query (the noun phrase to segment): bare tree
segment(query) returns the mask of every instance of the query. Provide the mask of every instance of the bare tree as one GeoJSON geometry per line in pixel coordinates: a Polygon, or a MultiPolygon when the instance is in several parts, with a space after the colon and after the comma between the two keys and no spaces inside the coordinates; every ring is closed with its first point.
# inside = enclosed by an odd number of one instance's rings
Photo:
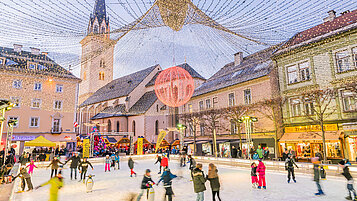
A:
{"type": "Polygon", "coordinates": [[[305,118],[316,124],[320,125],[321,129],[323,145],[323,160],[326,164],[327,154],[324,124],[327,118],[334,113],[336,109],[335,105],[331,104],[336,97],[337,92],[336,89],[332,89],[328,88],[323,90],[319,89],[311,91],[306,92],[302,94],[302,98],[304,106],[305,106],[303,110],[305,118]]]}
{"type": "Polygon", "coordinates": [[[200,121],[200,113],[195,113],[189,112],[191,113],[185,113],[180,115],[179,117],[182,122],[187,126],[188,126],[189,130],[192,130],[194,141],[194,148],[193,152],[195,156],[196,155],[197,149],[196,138],[197,140],[197,134],[196,129],[197,131],[197,126],[199,125],[200,121]]]}

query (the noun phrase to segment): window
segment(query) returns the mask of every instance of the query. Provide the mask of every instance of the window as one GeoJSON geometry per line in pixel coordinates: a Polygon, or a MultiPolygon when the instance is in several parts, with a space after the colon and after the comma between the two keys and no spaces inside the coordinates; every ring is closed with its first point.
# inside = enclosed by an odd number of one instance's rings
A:
{"type": "Polygon", "coordinates": [[[300,99],[292,99],[290,100],[291,110],[291,114],[293,117],[300,116],[301,116],[301,103],[300,99]]]}
{"type": "Polygon", "coordinates": [[[357,68],[357,47],[356,47],[352,49],[352,55],[354,67],[357,68]]]}
{"type": "Polygon", "coordinates": [[[61,125],[60,127],[61,123],[61,119],[57,118],[55,118],[54,120],[53,118],[52,125],[52,132],[55,133],[61,133],[61,125]]]}
{"type": "Polygon", "coordinates": [[[20,89],[22,86],[22,81],[20,80],[14,80],[13,83],[13,88],[15,88],[20,89]]]}
{"type": "Polygon", "coordinates": [[[36,70],[36,67],[37,65],[33,63],[29,63],[29,69],[34,70],[36,70]]]}
{"type": "Polygon", "coordinates": [[[31,117],[30,120],[30,127],[39,127],[39,117],[31,117]]]}
{"type": "Polygon", "coordinates": [[[205,129],[205,124],[204,123],[200,123],[200,130],[201,136],[204,136],[205,135],[205,131],[204,133],[205,129]]]}
{"type": "Polygon", "coordinates": [[[246,89],[245,91],[244,89],[244,100],[245,104],[251,104],[252,102],[251,94],[251,90],[250,89],[246,89]]]}
{"type": "Polygon", "coordinates": [[[121,122],[117,121],[116,126],[116,131],[119,132],[120,132],[120,123],[121,122]]]}
{"type": "Polygon", "coordinates": [[[357,94],[347,90],[343,91],[341,91],[341,94],[343,103],[343,107],[344,111],[356,111],[357,109],[357,94]]]}
{"type": "Polygon", "coordinates": [[[306,62],[299,64],[300,80],[301,81],[311,80],[310,79],[310,71],[309,62],[306,62]]]}
{"type": "Polygon", "coordinates": [[[108,132],[112,132],[112,127],[111,122],[112,121],[108,120],[107,130],[108,132]]]}
{"type": "Polygon", "coordinates": [[[37,109],[40,108],[41,104],[41,99],[32,99],[31,106],[31,108],[37,109]]]}
{"type": "Polygon", "coordinates": [[[106,32],[105,27],[102,27],[102,33],[105,33],[106,32]]]}
{"type": "Polygon", "coordinates": [[[308,100],[308,99],[304,101],[305,116],[306,115],[314,115],[314,105],[312,100],[308,100]]]}
{"type": "Polygon", "coordinates": [[[36,91],[38,91],[42,90],[42,83],[35,83],[34,86],[34,90],[36,91]]]}
{"type": "Polygon", "coordinates": [[[136,124],[134,120],[132,123],[132,130],[134,137],[136,134],[136,124]]]}
{"type": "Polygon", "coordinates": [[[159,122],[157,119],[155,122],[155,135],[159,135],[159,122]]]}
{"type": "Polygon", "coordinates": [[[297,67],[296,65],[288,67],[287,66],[288,79],[288,83],[290,84],[298,82],[298,78],[297,67]]]}
{"type": "Polygon", "coordinates": [[[104,72],[99,72],[99,80],[104,80],[105,79],[105,75],[104,72]]]}
{"type": "Polygon", "coordinates": [[[159,105],[157,103],[156,108],[156,112],[159,112],[159,105]]]}
{"type": "Polygon", "coordinates": [[[190,113],[193,112],[193,108],[192,104],[189,104],[188,107],[190,113]]]}
{"type": "Polygon", "coordinates": [[[58,93],[62,93],[63,91],[63,85],[57,84],[56,87],[56,92],[58,93]]]}
{"type": "Polygon", "coordinates": [[[292,84],[297,82],[310,80],[311,77],[310,66],[309,62],[302,62],[304,63],[300,63],[300,64],[287,67],[287,70],[288,84],[292,84]]]}
{"type": "Polygon", "coordinates": [[[98,33],[98,25],[95,25],[94,28],[93,32],[96,34],[98,33]]]}
{"type": "Polygon", "coordinates": [[[234,93],[230,93],[229,95],[228,93],[229,102],[229,106],[234,106],[235,104],[235,98],[234,93]]]}
{"type": "Polygon", "coordinates": [[[218,97],[214,97],[212,103],[213,101],[213,108],[216,108],[218,103],[218,97]]]}
{"type": "Polygon", "coordinates": [[[351,68],[349,61],[349,54],[347,50],[343,50],[345,51],[337,52],[336,55],[337,71],[338,72],[344,72],[352,69],[351,68]]]}
{"type": "Polygon", "coordinates": [[[62,101],[57,100],[55,101],[54,102],[54,109],[59,110],[63,109],[62,108],[62,101]]]}
{"type": "Polygon", "coordinates": [[[18,97],[11,97],[11,99],[10,97],[11,101],[15,106],[13,107],[18,108],[20,107],[21,99],[18,97]]]}
{"type": "Polygon", "coordinates": [[[100,67],[103,68],[105,67],[105,63],[104,59],[101,59],[100,62],[100,67]]]}
{"type": "Polygon", "coordinates": [[[204,103],[205,102],[201,101],[199,103],[199,108],[200,110],[204,110],[204,103]]]}
{"type": "Polygon", "coordinates": [[[238,128],[236,122],[235,123],[232,119],[230,123],[231,123],[231,134],[237,134],[238,132],[238,128]]]}
{"type": "Polygon", "coordinates": [[[206,108],[209,109],[211,108],[211,101],[212,100],[208,99],[206,101],[206,108]]]}
{"type": "Polygon", "coordinates": [[[14,125],[14,127],[18,127],[19,121],[18,123],[19,118],[18,117],[10,116],[8,117],[8,121],[12,120],[16,120],[17,121],[14,125]]]}

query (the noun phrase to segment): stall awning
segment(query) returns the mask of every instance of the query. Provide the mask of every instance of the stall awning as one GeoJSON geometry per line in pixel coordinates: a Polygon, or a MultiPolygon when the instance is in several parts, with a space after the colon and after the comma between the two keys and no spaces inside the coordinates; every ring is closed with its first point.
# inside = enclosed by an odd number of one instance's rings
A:
{"type": "Polygon", "coordinates": [[[53,142],[48,140],[42,136],[40,136],[35,139],[31,141],[28,141],[24,143],[24,146],[28,146],[43,147],[55,147],[56,145],[57,144],[53,142]]]}
{"type": "Polygon", "coordinates": [[[126,137],[124,137],[120,139],[117,143],[118,144],[125,144],[130,143],[130,139],[126,137]]]}
{"type": "MultiPolygon", "coordinates": [[[[300,133],[285,133],[280,140],[280,142],[293,141],[322,141],[322,133],[320,132],[304,132],[300,133]]],[[[341,133],[340,131],[326,131],[325,134],[325,139],[328,141],[335,141],[339,140],[341,133]]]]}

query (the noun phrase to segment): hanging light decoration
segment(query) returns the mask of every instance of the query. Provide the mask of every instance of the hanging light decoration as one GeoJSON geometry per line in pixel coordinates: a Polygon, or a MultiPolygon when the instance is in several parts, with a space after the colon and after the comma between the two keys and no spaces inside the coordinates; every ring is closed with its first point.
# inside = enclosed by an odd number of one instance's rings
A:
{"type": "Polygon", "coordinates": [[[159,100],[168,106],[173,107],[178,107],[183,105],[189,101],[193,94],[194,90],[194,81],[191,75],[184,69],[180,67],[174,66],[176,67],[171,67],[161,72],[158,76],[155,82],[155,92],[159,100]]]}

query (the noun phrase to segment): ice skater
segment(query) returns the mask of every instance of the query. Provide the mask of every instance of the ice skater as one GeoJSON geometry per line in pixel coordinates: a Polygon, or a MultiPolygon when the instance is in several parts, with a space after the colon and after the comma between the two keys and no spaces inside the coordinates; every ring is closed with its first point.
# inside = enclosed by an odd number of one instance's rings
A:
{"type": "Polygon", "coordinates": [[[107,172],[107,169],[110,173],[110,169],[111,161],[112,161],[110,157],[108,156],[110,155],[106,155],[105,162],[105,172],[107,172]]]}
{"type": "Polygon", "coordinates": [[[83,184],[85,181],[86,175],[88,168],[89,165],[92,169],[93,171],[93,167],[92,164],[86,159],[88,158],[83,158],[83,161],[80,162],[78,166],[79,172],[80,174],[81,172],[79,183],[82,179],[83,177],[83,184]]]}
{"type": "Polygon", "coordinates": [[[62,164],[63,166],[64,162],[63,164],[60,160],[59,162],[59,157],[54,157],[54,158],[51,162],[47,167],[47,168],[51,166],[51,179],[53,176],[53,172],[55,177],[57,175],[58,167],[59,169],[59,164],[62,164]]]}
{"type": "Polygon", "coordinates": [[[147,200],[149,197],[149,191],[148,191],[151,186],[155,184],[155,183],[151,178],[151,170],[149,169],[148,168],[145,172],[143,179],[141,183],[141,190],[137,198],[137,201],[140,201],[146,189],[147,193],[147,200]]]}
{"type": "Polygon", "coordinates": [[[348,200],[352,200],[357,201],[356,191],[355,190],[353,186],[354,181],[352,175],[350,173],[348,165],[345,160],[341,160],[339,163],[339,165],[342,169],[343,167],[343,171],[342,175],[347,179],[347,187],[349,195],[345,198],[348,200]],[[352,199],[352,195],[353,193],[353,197],[352,199]]]}
{"type": "Polygon", "coordinates": [[[115,160],[115,164],[117,164],[117,168],[119,171],[120,167],[120,157],[118,151],[115,155],[114,160],[115,160]]]}
{"type": "Polygon", "coordinates": [[[58,192],[63,186],[63,180],[62,173],[60,170],[59,173],[54,177],[50,179],[50,180],[45,183],[44,183],[37,187],[35,188],[37,189],[46,185],[50,184],[50,196],[49,201],[57,201],[58,199],[58,192]]]}
{"type": "Polygon", "coordinates": [[[258,187],[258,183],[257,170],[257,166],[255,162],[254,161],[251,165],[251,174],[252,186],[253,188],[257,188],[258,187]]]}
{"type": "Polygon", "coordinates": [[[129,157],[128,164],[128,166],[131,172],[130,175],[131,178],[134,173],[135,177],[138,175],[134,172],[133,168],[134,170],[134,163],[135,163],[131,157],[129,157]]]}
{"type": "Polygon", "coordinates": [[[28,192],[29,191],[33,190],[33,186],[31,181],[31,177],[29,173],[27,171],[25,166],[22,166],[20,169],[20,171],[18,175],[17,175],[12,179],[17,179],[15,178],[19,177],[21,178],[23,183],[22,184],[22,191],[26,190],[25,189],[25,180],[28,188],[28,192]]]}
{"type": "Polygon", "coordinates": [[[220,189],[220,183],[218,175],[218,171],[216,167],[213,163],[210,163],[209,166],[207,179],[210,183],[211,188],[212,192],[213,201],[216,201],[216,194],[217,196],[219,201],[221,201],[220,194],[219,195],[220,189]]]}
{"type": "MultiPolygon", "coordinates": [[[[168,159],[164,154],[163,157],[162,157],[160,165],[163,169],[164,171],[167,167],[168,169],[168,159]]],[[[160,172],[161,174],[161,171],[160,172]]]]}
{"type": "Polygon", "coordinates": [[[34,163],[34,162],[32,159],[29,165],[26,166],[30,168],[29,169],[28,173],[31,175],[33,174],[34,168],[38,168],[34,163]]]}
{"type": "Polygon", "coordinates": [[[259,162],[257,167],[258,177],[258,182],[259,184],[258,189],[262,189],[260,188],[266,189],[266,187],[265,172],[266,168],[263,162],[262,163],[262,159],[259,159],[259,162]]]}
{"type": "Polygon", "coordinates": [[[158,155],[156,156],[156,160],[155,164],[159,163],[159,173],[157,174],[161,174],[161,168],[162,170],[161,161],[162,159],[160,155],[158,155]]]}
{"type": "Polygon", "coordinates": [[[312,164],[313,162],[314,176],[314,180],[317,186],[318,192],[314,194],[317,196],[324,195],[324,191],[323,193],[320,183],[320,175],[321,177],[320,170],[320,164],[319,166],[320,162],[319,157],[313,157],[315,158],[311,158],[312,164]]]}
{"type": "Polygon", "coordinates": [[[192,155],[188,155],[188,160],[189,158],[188,163],[190,163],[189,168],[191,172],[191,178],[193,178],[192,173],[192,172],[195,168],[196,166],[196,162],[194,158],[193,159],[192,155]]]}
{"type": "Polygon", "coordinates": [[[288,157],[285,162],[285,168],[288,172],[288,178],[287,182],[290,183],[291,176],[293,180],[296,183],[295,175],[294,170],[294,165],[297,168],[299,168],[295,162],[293,156],[292,158],[292,154],[288,154],[288,157]]]}
{"type": "Polygon", "coordinates": [[[204,192],[206,189],[205,183],[206,181],[206,176],[205,178],[204,173],[202,170],[202,164],[198,163],[196,166],[196,167],[192,172],[194,188],[194,192],[196,193],[197,197],[196,196],[196,201],[203,201],[204,199],[204,192]]]}
{"type": "Polygon", "coordinates": [[[73,156],[66,161],[65,164],[67,164],[70,160],[71,162],[70,166],[71,172],[70,176],[71,178],[72,181],[73,173],[74,171],[75,179],[76,181],[77,177],[77,170],[78,164],[79,164],[81,159],[77,152],[75,152],[74,155],[75,156],[73,156]]]}
{"type": "Polygon", "coordinates": [[[171,173],[170,171],[171,170],[167,168],[163,173],[160,179],[157,184],[158,186],[159,184],[162,180],[164,185],[165,191],[165,199],[163,200],[166,200],[166,196],[168,201],[172,201],[172,197],[174,194],[172,188],[172,179],[176,178],[177,176],[171,173]]]}

